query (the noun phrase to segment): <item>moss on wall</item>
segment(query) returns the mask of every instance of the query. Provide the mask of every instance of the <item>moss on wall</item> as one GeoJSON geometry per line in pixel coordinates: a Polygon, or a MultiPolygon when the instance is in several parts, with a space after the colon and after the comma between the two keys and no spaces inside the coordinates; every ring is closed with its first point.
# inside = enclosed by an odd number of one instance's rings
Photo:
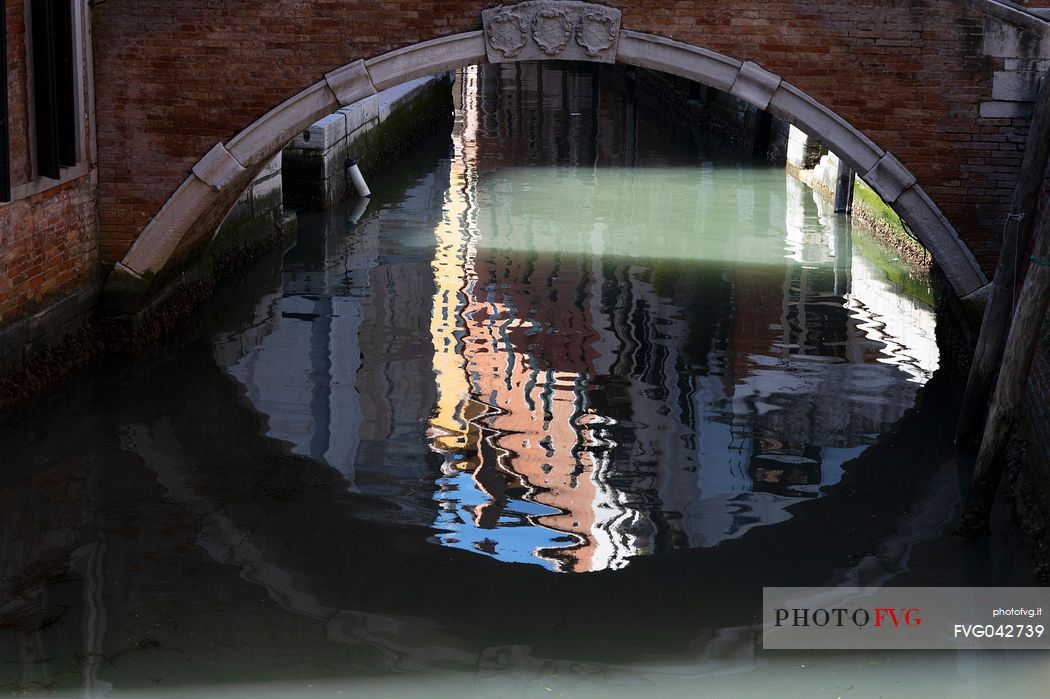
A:
{"type": "Polygon", "coordinates": [[[860,222],[872,230],[883,244],[893,249],[901,258],[917,268],[928,272],[931,262],[930,255],[909,230],[895,211],[888,205],[869,187],[858,179],[854,184],[853,219],[860,222]]]}
{"type": "Polygon", "coordinates": [[[351,141],[350,148],[364,175],[372,174],[437,130],[444,128],[451,130],[454,117],[450,79],[432,82],[417,94],[395,106],[387,118],[365,133],[351,141]]]}

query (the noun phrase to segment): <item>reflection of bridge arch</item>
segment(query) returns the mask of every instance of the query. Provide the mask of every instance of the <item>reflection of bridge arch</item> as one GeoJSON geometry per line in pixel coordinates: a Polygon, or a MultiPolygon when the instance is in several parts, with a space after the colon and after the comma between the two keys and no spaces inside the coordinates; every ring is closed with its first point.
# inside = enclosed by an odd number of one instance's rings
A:
{"type": "MultiPolygon", "coordinates": [[[[327,74],[325,78],[280,104],[225,143],[216,144],[197,164],[135,241],[111,277],[110,288],[143,289],[152,275],[164,271],[171,261],[200,242],[201,232],[212,230],[256,172],[299,132],[321,117],[377,92],[423,75],[488,61],[485,34],[479,30],[414,44],[367,60],[358,60],[327,74]]],[[[617,63],[654,69],[682,76],[728,92],[791,122],[817,138],[855,169],[869,185],[901,214],[944,271],[958,296],[965,296],[984,286],[986,279],[968,247],[906,167],[836,113],[800,89],[749,61],[743,62],[715,52],[646,33],[622,31],[614,58],[617,63]]]]}
{"type": "MultiPolygon", "coordinates": [[[[436,645],[456,652],[453,659],[469,666],[484,649],[518,643],[523,636],[539,639],[532,652],[541,657],[556,653],[558,642],[610,643],[623,648],[625,657],[652,657],[645,630],[667,630],[670,646],[685,648],[708,629],[751,624],[750,599],[759,599],[761,585],[869,584],[901,571],[909,548],[951,522],[944,499],[956,502],[951,469],[934,467],[951,450],[952,426],[947,419],[930,427],[929,414],[941,414],[952,393],[944,381],[934,380],[925,393],[926,411],[908,413],[895,432],[849,466],[849,480],[833,497],[799,503],[801,516],[775,527],[758,528],[725,546],[645,558],[619,572],[589,576],[551,576],[533,566],[510,566],[426,543],[426,531],[360,517],[377,503],[346,491],[333,471],[313,460],[284,454],[281,444],[259,434],[260,416],[245,403],[243,389],[225,377],[206,355],[200,354],[158,368],[145,379],[169,398],[162,411],[139,408],[126,393],[110,417],[123,428],[122,458],[135,457],[119,469],[94,468],[102,479],[99,492],[119,483],[160,484],[157,493],[143,488],[145,502],[163,502],[171,510],[159,520],[151,509],[139,514],[143,521],[170,523],[172,527],[145,528],[139,538],[126,536],[126,519],[105,518],[115,501],[97,495],[74,502],[108,533],[106,606],[113,619],[170,604],[173,584],[210,603],[207,627],[166,628],[175,646],[204,642],[211,653],[216,643],[237,638],[224,658],[259,658],[266,639],[245,636],[236,624],[217,624],[215,615],[224,613],[219,583],[240,578],[258,587],[292,619],[317,619],[330,640],[373,647],[404,668],[447,658],[433,655],[436,645]],[[132,573],[129,564],[147,561],[180,542],[191,542],[194,559],[216,563],[197,567],[185,581],[132,573]],[[923,460],[900,459],[900,444],[913,440],[922,446],[923,460]],[[250,469],[225,468],[233,444],[250,469]],[[214,416],[202,434],[199,416],[203,404],[214,416]],[[623,603],[641,591],[659,590],[639,604],[623,603]],[[489,633],[478,633],[494,617],[501,623],[489,633]],[[565,635],[556,637],[549,631],[555,619],[565,635]],[[873,553],[851,563],[848,556],[861,552],[873,553]],[[887,513],[885,503],[892,499],[899,508],[887,513]],[[826,537],[829,523],[836,527],[836,537],[826,537]]],[[[69,527],[69,548],[27,547],[2,560],[3,576],[10,579],[28,569],[62,572],[70,549],[95,539],[98,533],[69,527]]],[[[60,477],[31,484],[56,512],[77,496],[60,477]]],[[[283,643],[312,643],[308,627],[288,625],[283,643]]],[[[127,647],[122,633],[110,633],[100,655],[127,647]]],[[[107,671],[107,679],[128,677],[120,662],[107,671]]],[[[92,418],[71,415],[74,428],[92,418]]],[[[12,600],[0,595],[0,608],[12,600]]],[[[15,487],[9,497],[27,492],[15,487]]]]}

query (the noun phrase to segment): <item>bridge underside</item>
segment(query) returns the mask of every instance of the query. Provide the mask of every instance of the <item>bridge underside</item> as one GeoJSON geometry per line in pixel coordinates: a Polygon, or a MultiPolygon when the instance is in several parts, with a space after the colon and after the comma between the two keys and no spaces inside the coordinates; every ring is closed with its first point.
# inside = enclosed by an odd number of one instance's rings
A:
{"type": "Polygon", "coordinates": [[[140,16],[149,9],[117,0],[97,8],[99,103],[113,99],[113,112],[99,115],[102,250],[104,260],[115,266],[106,287],[117,308],[133,307],[150,294],[154,280],[185,264],[203,247],[253,175],[295,136],[319,118],[378,91],[424,75],[479,63],[530,60],[587,60],[638,66],[678,75],[730,93],[791,123],[822,142],[852,168],[908,223],[961,298],[981,289],[994,262],[1029,120],[1025,111],[1031,76],[1050,49],[1047,22],[993,0],[856,3],[836,0],[805,8],[787,0],[771,0],[758,9],[742,0],[727,0],[725,8],[663,6],[658,1],[625,8],[544,0],[486,9],[482,3],[466,2],[448,17],[428,16],[442,10],[394,2],[377,9],[349,0],[334,13],[326,3],[296,3],[303,18],[291,24],[282,17],[285,2],[267,11],[280,19],[232,16],[222,9],[192,20],[181,7],[154,7],[170,38],[204,36],[200,47],[222,46],[222,58],[201,57],[209,90],[192,99],[149,102],[152,92],[170,90],[172,79],[193,82],[167,45],[142,41],[154,31],[140,16]],[[157,163],[137,161],[118,137],[123,127],[160,144],[157,163]],[[280,48],[286,62],[269,61],[242,38],[247,29],[259,32],[259,43],[280,48]],[[154,125],[186,122],[186,134],[150,133],[154,125]],[[143,55],[130,59],[114,47],[132,37],[143,55]],[[143,83],[133,95],[122,89],[131,74],[143,83]],[[322,77],[303,90],[298,76],[322,77]],[[471,30],[436,38],[459,27],[471,30]],[[106,200],[122,204],[109,211],[106,200]]]}
{"type": "MultiPolygon", "coordinates": [[[[275,108],[226,143],[218,143],[194,166],[191,174],[143,231],[111,276],[110,289],[139,294],[147,292],[147,280],[160,273],[210,233],[259,169],[296,135],[323,116],[384,89],[431,73],[488,62],[490,51],[482,30],[419,43],[369,60],[359,60],[337,70],[275,108]]],[[[984,286],[987,281],[976,260],[953,227],[918,184],[914,175],[896,159],[843,119],[798,88],[752,62],[743,62],[717,53],[649,34],[623,31],[618,38],[615,62],[675,74],[727,92],[791,123],[822,142],[861,175],[862,179],[902,216],[944,272],[956,294],[963,298],[984,286]]],[[[577,59],[576,55],[551,55],[547,59],[577,59]]]]}

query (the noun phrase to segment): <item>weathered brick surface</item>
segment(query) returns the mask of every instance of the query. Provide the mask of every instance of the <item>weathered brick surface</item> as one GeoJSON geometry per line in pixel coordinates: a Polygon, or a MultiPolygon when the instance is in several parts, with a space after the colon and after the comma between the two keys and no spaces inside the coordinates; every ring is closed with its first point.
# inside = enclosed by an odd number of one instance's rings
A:
{"type": "MultiPolygon", "coordinates": [[[[480,28],[480,10],[495,3],[471,1],[414,2],[343,0],[308,0],[177,2],[166,0],[110,0],[95,7],[97,96],[101,163],[103,258],[110,263],[119,260],[142,228],[186,176],[194,162],[218,141],[228,139],[275,105],[339,66],[422,40],[480,28]]],[[[979,102],[991,99],[991,77],[1005,59],[983,56],[984,16],[968,2],[955,0],[791,0],[695,2],[676,0],[644,0],[622,4],[624,28],[662,35],[759,63],[813,95],[898,156],[918,177],[920,183],[960,231],[986,269],[991,270],[1028,120],[979,118],[979,102]]]]}
{"type": "Polygon", "coordinates": [[[98,259],[96,185],[93,173],[34,196],[0,206],[0,324],[32,311],[64,293],[78,290],[97,279],[99,266],[98,259]]]}
{"type": "MultiPolygon", "coordinates": [[[[0,325],[40,307],[67,294],[79,291],[99,278],[97,180],[95,172],[91,173],[32,196],[0,205],[0,325]]],[[[12,185],[16,187],[30,182],[32,177],[29,140],[28,83],[25,32],[25,0],[4,0],[8,30],[8,98],[12,185]]]]}

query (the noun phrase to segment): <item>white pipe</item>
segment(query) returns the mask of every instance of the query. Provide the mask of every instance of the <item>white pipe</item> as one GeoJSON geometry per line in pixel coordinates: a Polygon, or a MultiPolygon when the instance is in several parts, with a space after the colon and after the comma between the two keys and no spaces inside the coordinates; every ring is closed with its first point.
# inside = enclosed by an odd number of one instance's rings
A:
{"type": "Polygon", "coordinates": [[[352,158],[347,158],[345,165],[347,173],[351,179],[356,190],[361,197],[370,197],[371,193],[365,181],[358,165],[352,158]]]}
{"type": "Polygon", "coordinates": [[[370,200],[367,196],[359,198],[354,208],[350,214],[350,224],[355,225],[357,224],[367,209],[370,200]]]}

